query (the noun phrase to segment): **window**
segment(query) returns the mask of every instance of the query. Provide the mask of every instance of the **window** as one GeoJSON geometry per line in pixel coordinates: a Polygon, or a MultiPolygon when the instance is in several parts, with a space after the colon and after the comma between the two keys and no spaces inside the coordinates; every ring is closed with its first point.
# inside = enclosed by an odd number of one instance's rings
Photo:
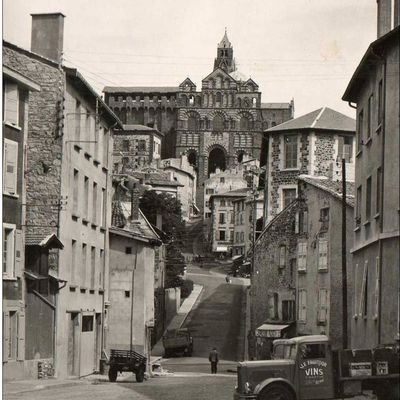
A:
{"type": "Polygon", "coordinates": [[[75,282],[76,264],[76,256],[77,256],[76,252],[77,244],[76,240],[73,240],[72,238],[71,247],[71,269],[70,274],[71,272],[71,281],[70,283],[74,284],[75,282]]]}
{"type": "Polygon", "coordinates": [[[234,240],[234,231],[232,230],[230,230],[230,241],[233,242],[234,240]]]}
{"type": "Polygon", "coordinates": [[[321,231],[327,231],[329,227],[329,208],[327,207],[325,207],[320,209],[320,217],[321,227],[321,231]]]}
{"type": "Polygon", "coordinates": [[[236,232],[236,233],[235,237],[236,235],[235,242],[238,243],[239,241],[239,232],[236,232]]]}
{"type": "Polygon", "coordinates": [[[282,303],[282,317],[283,321],[294,321],[295,319],[295,301],[293,300],[283,300],[282,303]]]}
{"type": "Polygon", "coordinates": [[[191,115],[188,119],[188,130],[193,131],[198,130],[198,119],[196,117],[192,116],[191,115]]]}
{"type": "Polygon", "coordinates": [[[375,309],[374,318],[377,319],[379,314],[379,284],[380,276],[379,278],[380,270],[380,258],[378,257],[376,257],[375,262],[375,309]]]}
{"type": "Polygon", "coordinates": [[[306,322],[307,300],[306,289],[299,289],[299,321],[302,322],[306,322]]]}
{"type": "Polygon", "coordinates": [[[225,199],[221,199],[220,204],[220,206],[225,207],[226,204],[225,199]]]}
{"type": "Polygon", "coordinates": [[[282,209],[286,208],[290,203],[296,199],[296,190],[295,188],[291,189],[291,188],[289,189],[282,189],[282,209]]]}
{"type": "Polygon", "coordinates": [[[244,232],[241,232],[240,235],[240,241],[243,242],[244,240],[244,232]]]}
{"type": "Polygon", "coordinates": [[[94,289],[95,281],[96,263],[96,248],[92,246],[91,249],[91,273],[90,288],[93,289],[94,289]]]}
{"type": "Polygon", "coordinates": [[[106,207],[106,195],[105,188],[102,188],[101,192],[100,207],[100,225],[101,227],[105,227],[105,221],[106,215],[105,217],[106,207]]]}
{"type": "Polygon", "coordinates": [[[248,117],[244,116],[242,116],[240,120],[240,130],[249,130],[250,128],[250,122],[248,117]]]}
{"type": "Polygon", "coordinates": [[[225,183],[225,178],[223,177],[220,178],[220,183],[225,183]]]}
{"type": "Polygon", "coordinates": [[[383,117],[383,84],[382,80],[379,81],[378,90],[378,125],[381,125],[383,117]]]}
{"type": "Polygon", "coordinates": [[[108,167],[108,153],[109,149],[108,144],[109,144],[108,137],[108,131],[107,129],[103,129],[103,138],[102,143],[103,149],[102,148],[103,161],[102,159],[104,167],[105,166],[108,167]]]}
{"type": "Polygon", "coordinates": [[[279,248],[279,268],[283,268],[286,267],[286,247],[285,245],[281,245],[279,248]]]}
{"type": "Polygon", "coordinates": [[[73,175],[73,212],[74,214],[78,214],[78,207],[79,187],[79,171],[75,169],[74,168],[73,175]]]}
{"type": "Polygon", "coordinates": [[[220,115],[216,115],[213,120],[213,131],[219,132],[223,131],[224,127],[224,120],[222,116],[220,115]]]}
{"type": "Polygon", "coordinates": [[[85,287],[86,281],[86,277],[87,259],[87,246],[84,242],[82,245],[81,270],[80,272],[81,282],[81,286],[85,287]]]}
{"type": "Polygon", "coordinates": [[[83,200],[84,204],[84,208],[83,217],[87,219],[88,219],[89,201],[89,178],[85,176],[84,179],[84,198],[83,200]]]}
{"type": "Polygon", "coordinates": [[[297,155],[298,151],[297,146],[297,136],[295,135],[285,135],[284,138],[284,168],[297,168],[297,155]]]}
{"type": "Polygon", "coordinates": [[[93,316],[82,316],[82,332],[92,332],[93,330],[93,316]]]}
{"type": "Polygon", "coordinates": [[[319,239],[318,244],[318,269],[321,270],[327,270],[328,266],[327,257],[328,259],[328,241],[324,239],[319,239]]]}
{"type": "Polygon", "coordinates": [[[225,224],[225,213],[219,213],[219,223],[221,224],[225,224]]]}
{"type": "Polygon", "coordinates": [[[306,359],[325,358],[326,356],[326,348],[325,344],[321,343],[313,343],[311,344],[301,344],[299,349],[300,353],[302,359],[306,359]]]}
{"type": "Polygon", "coordinates": [[[97,211],[98,213],[97,206],[98,208],[97,201],[98,191],[98,187],[97,183],[93,182],[92,204],[92,222],[95,224],[97,224],[97,211]]]}
{"type": "Polygon", "coordinates": [[[13,360],[17,359],[17,344],[18,340],[17,323],[18,323],[17,318],[17,312],[15,311],[10,311],[9,314],[9,320],[8,331],[6,334],[8,337],[8,359],[13,360]]]}
{"type": "Polygon", "coordinates": [[[366,219],[367,221],[370,220],[371,214],[371,198],[372,186],[372,182],[371,177],[368,177],[366,183],[366,219]]]}
{"type": "Polygon", "coordinates": [[[376,214],[380,214],[381,196],[382,190],[381,192],[382,176],[382,171],[380,166],[377,170],[376,181],[376,214]]]}
{"type": "Polygon", "coordinates": [[[206,194],[213,194],[214,193],[214,189],[206,189],[206,194]]]}
{"type": "Polygon", "coordinates": [[[99,266],[99,275],[98,273],[99,279],[99,287],[102,288],[103,282],[103,277],[104,259],[104,249],[100,249],[99,259],[100,257],[99,266]]]}
{"type": "Polygon", "coordinates": [[[235,224],[235,216],[234,212],[231,212],[230,215],[230,222],[231,224],[235,224]]]}
{"type": "Polygon", "coordinates": [[[268,304],[269,314],[269,318],[274,319],[278,319],[279,315],[278,314],[278,293],[271,293],[273,294],[268,294],[268,304]]]}
{"type": "Polygon", "coordinates": [[[80,140],[81,121],[81,105],[80,101],[76,99],[75,108],[75,141],[79,142],[80,140]]]}
{"type": "Polygon", "coordinates": [[[372,93],[368,99],[367,116],[367,138],[370,138],[372,133],[372,128],[373,124],[372,122],[373,114],[372,110],[373,102],[373,96],[372,93]]]}
{"type": "Polygon", "coordinates": [[[298,267],[298,271],[306,271],[307,269],[307,242],[299,242],[298,245],[298,256],[297,261],[298,267]]]}
{"type": "Polygon", "coordinates": [[[225,241],[226,237],[225,232],[224,230],[220,230],[219,233],[219,240],[221,241],[225,241]]]}
{"type": "Polygon", "coordinates": [[[346,163],[351,163],[352,161],[353,147],[353,138],[349,136],[339,136],[338,141],[338,160],[342,160],[344,158],[346,163]]]}
{"type": "Polygon", "coordinates": [[[364,118],[363,114],[363,110],[361,110],[359,114],[358,123],[357,142],[357,151],[361,151],[361,147],[363,144],[363,122],[364,124],[363,118],[364,118]]]}
{"type": "Polygon", "coordinates": [[[304,211],[299,211],[296,215],[296,226],[295,233],[307,233],[308,231],[308,211],[306,210],[302,210],[304,211]]]}
{"type": "Polygon", "coordinates": [[[362,198],[362,188],[360,185],[357,189],[356,208],[356,224],[357,226],[361,224],[361,216],[362,198]]]}
{"type": "Polygon", "coordinates": [[[16,227],[15,225],[7,224],[3,224],[3,251],[2,255],[3,263],[3,278],[13,278],[15,275],[15,247],[16,227]]]}
{"type": "Polygon", "coordinates": [[[5,83],[4,104],[4,121],[13,125],[18,126],[19,124],[19,93],[17,84],[9,82],[5,83]]]}
{"type": "Polygon", "coordinates": [[[368,261],[366,260],[364,264],[363,278],[362,283],[360,300],[359,311],[359,315],[366,317],[368,312],[368,298],[367,294],[368,290],[368,261]]]}
{"type": "Polygon", "coordinates": [[[18,153],[18,143],[4,138],[3,170],[3,191],[9,194],[16,195],[17,193],[17,175],[18,153]]]}
{"type": "Polygon", "coordinates": [[[318,299],[318,322],[321,323],[325,323],[327,322],[328,304],[328,290],[326,289],[321,289],[319,290],[318,299]]]}
{"type": "Polygon", "coordinates": [[[141,151],[146,151],[146,141],[142,139],[138,141],[138,150],[141,151]]]}
{"type": "Polygon", "coordinates": [[[125,254],[132,254],[132,247],[125,247],[125,254]]]}
{"type": "Polygon", "coordinates": [[[130,145],[130,141],[128,140],[123,140],[122,145],[122,150],[125,151],[129,151],[130,145]]]}

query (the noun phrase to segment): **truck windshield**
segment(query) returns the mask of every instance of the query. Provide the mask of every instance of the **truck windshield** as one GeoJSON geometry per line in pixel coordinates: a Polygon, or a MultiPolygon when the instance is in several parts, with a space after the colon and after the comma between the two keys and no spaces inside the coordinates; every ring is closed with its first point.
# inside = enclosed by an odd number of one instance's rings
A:
{"type": "Polygon", "coordinates": [[[296,345],[294,344],[283,345],[283,349],[282,356],[281,358],[286,359],[296,360],[296,345]]]}

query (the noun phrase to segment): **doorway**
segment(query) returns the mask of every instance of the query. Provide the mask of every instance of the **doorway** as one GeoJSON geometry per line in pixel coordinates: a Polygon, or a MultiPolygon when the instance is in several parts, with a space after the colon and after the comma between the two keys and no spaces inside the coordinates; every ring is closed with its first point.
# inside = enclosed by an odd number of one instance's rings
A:
{"type": "Polygon", "coordinates": [[[223,171],[226,169],[226,160],[225,153],[223,149],[219,147],[215,147],[217,148],[212,149],[210,153],[209,152],[208,169],[208,176],[210,176],[210,174],[215,172],[217,168],[223,171]]]}

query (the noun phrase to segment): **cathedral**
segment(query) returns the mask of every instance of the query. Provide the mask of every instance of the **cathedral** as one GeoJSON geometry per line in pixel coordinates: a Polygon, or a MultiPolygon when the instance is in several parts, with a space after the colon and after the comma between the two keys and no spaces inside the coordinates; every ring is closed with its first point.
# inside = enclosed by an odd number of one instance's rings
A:
{"type": "Polygon", "coordinates": [[[236,68],[232,45],[226,32],[217,47],[217,54],[212,72],[202,80],[201,90],[197,90],[195,83],[188,77],[177,87],[104,87],[105,101],[126,125],[140,124],[156,128],[164,134],[164,141],[162,151],[162,158],[177,157],[184,153],[188,156],[189,162],[197,169],[197,205],[203,205],[203,182],[218,168],[222,170],[232,167],[242,161],[244,155],[260,160],[263,166],[266,156],[262,150],[264,130],[293,118],[294,108],[293,101],[286,103],[262,103],[259,87],[253,79],[244,77],[236,68]]]}

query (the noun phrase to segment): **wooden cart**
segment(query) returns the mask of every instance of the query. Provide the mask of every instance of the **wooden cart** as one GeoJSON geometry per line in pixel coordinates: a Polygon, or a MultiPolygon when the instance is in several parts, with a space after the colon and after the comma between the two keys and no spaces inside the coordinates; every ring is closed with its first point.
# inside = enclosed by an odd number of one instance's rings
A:
{"type": "Polygon", "coordinates": [[[146,357],[132,350],[116,350],[112,349],[110,354],[109,367],[109,378],[110,382],[115,382],[117,379],[118,372],[126,371],[130,371],[134,373],[136,377],[136,382],[143,382],[146,369],[146,357]]]}

